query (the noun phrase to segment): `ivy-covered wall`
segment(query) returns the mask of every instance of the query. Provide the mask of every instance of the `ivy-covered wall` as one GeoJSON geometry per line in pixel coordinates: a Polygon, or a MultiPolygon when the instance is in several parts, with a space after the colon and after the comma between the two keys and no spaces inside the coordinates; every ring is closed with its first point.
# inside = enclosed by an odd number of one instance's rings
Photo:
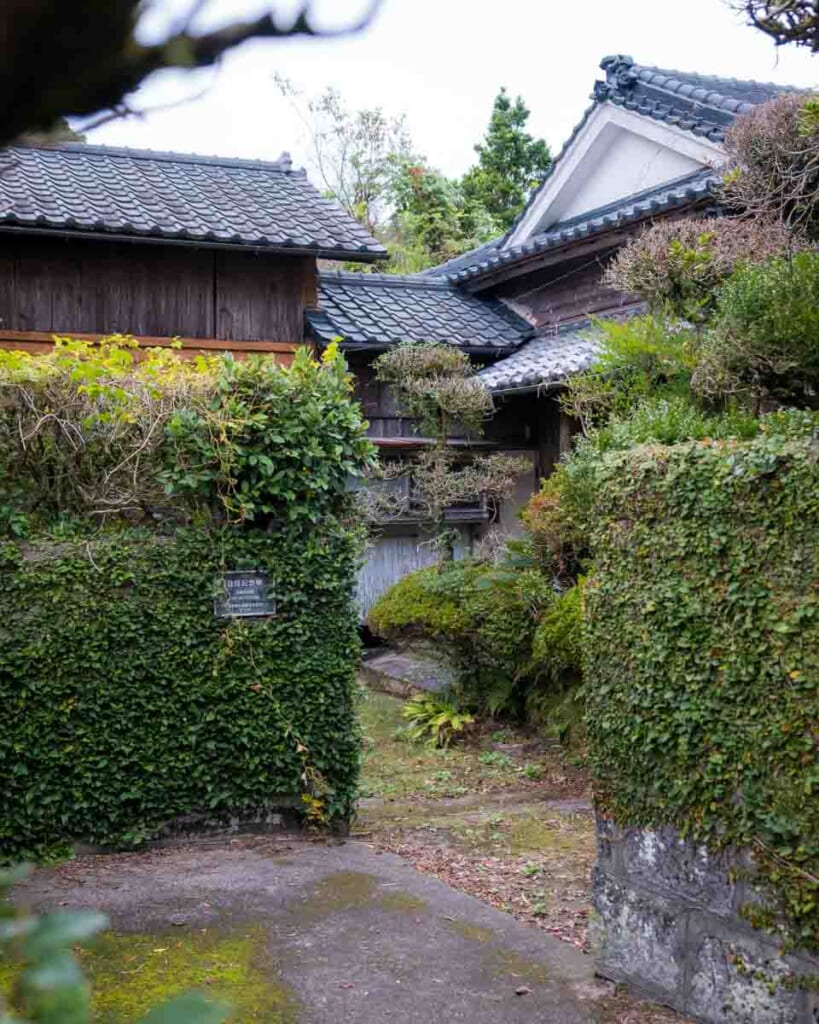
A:
{"type": "Polygon", "coordinates": [[[181,529],[165,537],[137,530],[102,533],[87,542],[0,542],[0,858],[36,857],[77,840],[106,845],[130,844],[155,834],[168,821],[188,814],[256,816],[288,802],[325,821],[343,820],[350,814],[357,778],[359,756],[353,709],[354,673],[358,655],[357,622],[351,597],[356,555],[355,537],[336,521],[326,520],[319,531],[296,525],[272,533],[242,529],[181,529]],[[228,569],[266,570],[278,606],[275,619],[215,619],[213,600],[219,574],[228,569]]]}
{"type": "Polygon", "coordinates": [[[819,463],[819,440],[761,436],[749,442],[697,442],[670,447],[645,447],[607,458],[596,501],[595,572],[586,589],[588,732],[597,799],[602,812],[620,827],[657,828],[673,826],[695,843],[742,851],[757,894],[739,909],[749,923],[777,935],[786,948],[819,949],[819,463]]]}

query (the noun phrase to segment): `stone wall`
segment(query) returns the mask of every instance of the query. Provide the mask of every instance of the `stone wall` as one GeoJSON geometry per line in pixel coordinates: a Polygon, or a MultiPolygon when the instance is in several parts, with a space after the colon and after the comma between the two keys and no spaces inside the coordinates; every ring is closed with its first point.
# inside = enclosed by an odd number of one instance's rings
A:
{"type": "Polygon", "coordinates": [[[732,880],[736,868],[748,867],[748,859],[739,854],[713,853],[682,838],[675,829],[620,829],[609,820],[598,819],[598,857],[594,875],[594,900],[596,911],[597,969],[604,977],[625,983],[652,999],[671,1006],[707,1024],[819,1024],[819,957],[783,954],[774,936],[755,929],[739,915],[742,905],[762,899],[750,880],[732,880]],[[800,987],[798,978],[814,977],[816,986],[800,987]]]}

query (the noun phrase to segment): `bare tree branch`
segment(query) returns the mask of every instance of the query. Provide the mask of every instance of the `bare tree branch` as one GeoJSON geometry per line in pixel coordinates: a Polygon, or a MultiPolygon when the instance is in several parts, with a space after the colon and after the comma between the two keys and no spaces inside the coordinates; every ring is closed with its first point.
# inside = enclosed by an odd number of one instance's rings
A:
{"type": "MultiPolygon", "coordinates": [[[[338,29],[324,29],[316,23],[311,2],[305,1],[295,19],[286,21],[271,13],[252,20],[237,20],[217,30],[196,35],[189,31],[190,17],[184,27],[157,43],[142,45],[134,34],[142,5],[141,0],[85,0],[80,7],[61,0],[5,0],[0,8],[0,95],[4,96],[0,119],[0,145],[7,144],[25,132],[49,129],[60,116],[93,116],[123,106],[125,100],[152,72],[165,68],[191,69],[212,66],[227,52],[248,40],[335,36],[358,32],[370,22],[382,0],[370,0],[364,15],[355,22],[338,29]]],[[[199,5],[194,4],[190,15],[194,18],[199,5]]]]}
{"type": "Polygon", "coordinates": [[[819,5],[816,0],[733,0],[731,6],[746,16],[750,25],[765,33],[779,46],[790,43],[809,47],[814,53],[819,51],[819,5]]]}

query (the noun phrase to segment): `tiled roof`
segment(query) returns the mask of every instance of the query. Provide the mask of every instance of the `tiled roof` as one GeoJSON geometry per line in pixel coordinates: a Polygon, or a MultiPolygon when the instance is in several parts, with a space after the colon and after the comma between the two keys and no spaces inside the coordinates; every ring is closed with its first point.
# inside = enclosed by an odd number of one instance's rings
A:
{"type": "Polygon", "coordinates": [[[340,272],[324,272],[319,277],[319,309],[307,313],[308,324],[314,337],[321,342],[339,337],[350,348],[384,348],[403,342],[444,342],[471,351],[493,352],[513,349],[532,333],[530,325],[498,300],[474,297],[455,288],[444,280],[417,275],[409,276],[340,272]]]}
{"type": "Polygon", "coordinates": [[[293,170],[288,156],[269,162],[143,151],[71,143],[48,146],[15,146],[0,153],[0,226],[172,240],[201,245],[247,246],[281,251],[313,253],[326,258],[370,260],[386,257],[386,251],[334,201],[324,198],[308,181],[304,171],[293,170]]]}
{"type": "Polygon", "coordinates": [[[495,254],[502,244],[507,235],[502,235],[445,262],[422,272],[424,277],[452,277],[460,271],[481,262],[495,254]]]}
{"type": "Polygon", "coordinates": [[[449,279],[456,282],[464,282],[482,276],[496,268],[545,251],[560,245],[585,238],[677,208],[705,201],[711,196],[721,183],[720,176],[705,168],[677,180],[632,196],[557,224],[546,232],[534,236],[522,245],[499,250],[451,275],[449,279]]]}
{"type": "Polygon", "coordinates": [[[630,56],[614,55],[603,59],[600,66],[606,72],[606,80],[595,82],[594,97],[597,102],[609,101],[640,114],[668,123],[718,142],[723,141],[725,130],[737,116],[778,95],[796,90],[771,83],[763,83],[689,73],[636,64],[630,56]]]}
{"type": "Polygon", "coordinates": [[[479,372],[478,376],[489,390],[496,393],[524,390],[546,389],[558,385],[572,374],[588,369],[592,364],[597,351],[594,329],[589,320],[542,332],[525,343],[515,352],[479,372]]]}
{"type": "MultiPolygon", "coordinates": [[[[436,269],[456,281],[464,281],[479,277],[499,264],[499,253],[503,251],[502,262],[512,262],[529,254],[526,246],[504,251],[502,246],[513,234],[521,220],[594,111],[602,103],[608,101],[639,114],[692,132],[719,144],[723,141],[725,130],[736,116],[778,95],[799,90],[770,83],[763,83],[674,71],[636,64],[630,56],[616,55],[604,58],[600,65],[606,74],[605,81],[595,82],[593,101],[552,163],[552,167],[541,185],[532,195],[527,206],[506,234],[486,247],[474,250],[436,269]]],[[[564,225],[555,225],[549,232],[530,240],[536,253],[541,243],[545,249],[557,243],[549,237],[561,232],[564,225]]],[[[610,226],[604,223],[593,224],[599,211],[593,211],[582,218],[589,228],[586,234],[593,234],[610,226]]],[[[673,205],[684,205],[689,201],[684,195],[668,196],[673,205]]],[[[621,204],[626,209],[636,197],[630,197],[621,204]]],[[[571,240],[570,236],[559,241],[571,240]]]]}

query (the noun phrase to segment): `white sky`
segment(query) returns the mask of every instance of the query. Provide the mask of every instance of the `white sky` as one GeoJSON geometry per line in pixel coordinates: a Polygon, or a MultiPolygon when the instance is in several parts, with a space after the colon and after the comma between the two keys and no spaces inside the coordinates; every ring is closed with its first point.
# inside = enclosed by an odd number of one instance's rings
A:
{"type": "MultiPolygon", "coordinates": [[[[298,165],[310,157],[300,124],[274,85],[273,74],[283,74],[308,93],[317,93],[329,85],[336,87],[352,107],[382,107],[388,114],[405,114],[417,150],[449,175],[460,174],[473,161],[472,147],[485,130],[494,97],[501,85],[522,96],[531,110],[530,129],[558,150],[585,109],[603,55],[626,52],[642,64],[810,87],[819,83],[819,59],[791,46],[776,50],[766,37],[749,27],[720,0],[383,0],[378,17],[361,35],[337,39],[253,42],[228,56],[219,70],[186,75],[164,72],[149,82],[131,102],[138,108],[151,108],[203,90],[205,94],[183,105],[100,127],[88,141],[145,148],[270,159],[289,149],[298,165]]],[[[256,0],[212,0],[203,13],[208,24],[257,13],[271,6],[256,0]]],[[[156,0],[153,18],[142,27],[147,35],[190,6],[193,0],[156,0]]],[[[363,0],[327,0],[317,7],[335,20],[361,10],[363,0]]],[[[278,11],[292,10],[293,0],[273,5],[278,11]]]]}

